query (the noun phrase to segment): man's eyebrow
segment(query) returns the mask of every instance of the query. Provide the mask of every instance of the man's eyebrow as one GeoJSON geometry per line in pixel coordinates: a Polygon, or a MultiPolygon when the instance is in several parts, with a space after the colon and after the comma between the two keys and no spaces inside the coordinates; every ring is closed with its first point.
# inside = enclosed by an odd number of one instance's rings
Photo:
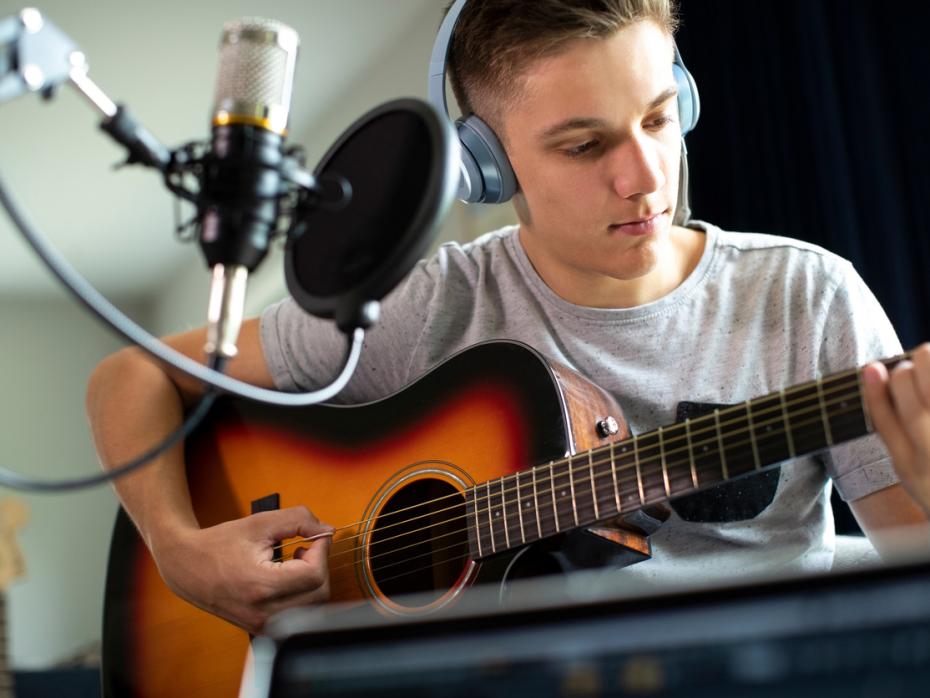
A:
{"type": "Polygon", "coordinates": [[[677,85],[674,85],[669,87],[652,100],[647,107],[647,111],[655,108],[667,101],[672,97],[677,95],[679,91],[677,85]]]}
{"type": "MultiPolygon", "coordinates": [[[[590,117],[573,117],[557,124],[544,131],[540,136],[540,140],[548,140],[567,132],[575,130],[603,128],[607,123],[601,119],[590,117]]],[[[647,105],[647,111],[654,109],[679,93],[677,86],[671,86],[662,92],[647,105]]]]}
{"type": "Polygon", "coordinates": [[[541,134],[541,139],[548,140],[564,133],[576,130],[602,128],[606,123],[603,119],[575,117],[561,122],[550,128],[541,134]]]}

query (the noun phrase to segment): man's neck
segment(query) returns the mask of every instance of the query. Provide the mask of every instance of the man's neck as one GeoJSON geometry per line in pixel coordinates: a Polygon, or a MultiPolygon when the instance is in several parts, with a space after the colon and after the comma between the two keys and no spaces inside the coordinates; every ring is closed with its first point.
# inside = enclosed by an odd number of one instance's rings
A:
{"type": "Polygon", "coordinates": [[[520,240],[528,258],[543,281],[561,298],[576,305],[600,308],[632,308],[656,301],[670,293],[684,282],[700,261],[707,236],[695,230],[684,228],[673,228],[670,236],[662,245],[655,267],[647,273],[633,279],[620,279],[612,276],[552,263],[526,243],[526,238],[521,226],[520,240]]]}

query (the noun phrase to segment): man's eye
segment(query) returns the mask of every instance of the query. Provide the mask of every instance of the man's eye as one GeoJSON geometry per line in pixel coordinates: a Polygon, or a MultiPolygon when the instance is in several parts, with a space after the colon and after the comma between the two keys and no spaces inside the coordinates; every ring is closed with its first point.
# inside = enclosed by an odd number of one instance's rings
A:
{"type": "Polygon", "coordinates": [[[570,157],[579,157],[589,152],[598,145],[598,141],[594,140],[589,140],[579,145],[563,150],[566,155],[570,157]]]}
{"type": "Polygon", "coordinates": [[[664,114],[647,123],[647,127],[653,130],[659,130],[670,124],[674,123],[675,119],[670,114],[664,114]]]}

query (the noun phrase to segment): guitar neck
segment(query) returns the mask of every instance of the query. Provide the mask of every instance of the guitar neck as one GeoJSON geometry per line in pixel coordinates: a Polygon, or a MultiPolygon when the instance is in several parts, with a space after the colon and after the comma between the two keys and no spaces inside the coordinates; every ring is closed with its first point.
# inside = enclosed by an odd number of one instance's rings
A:
{"type": "MultiPolygon", "coordinates": [[[[861,370],[850,370],[728,407],[699,418],[690,419],[477,485],[466,492],[466,509],[471,553],[476,560],[567,531],[586,526],[766,469],[795,458],[808,455],[867,434],[871,429],[861,393],[861,370]]],[[[889,368],[911,356],[906,354],[882,361],[889,368]]]]}

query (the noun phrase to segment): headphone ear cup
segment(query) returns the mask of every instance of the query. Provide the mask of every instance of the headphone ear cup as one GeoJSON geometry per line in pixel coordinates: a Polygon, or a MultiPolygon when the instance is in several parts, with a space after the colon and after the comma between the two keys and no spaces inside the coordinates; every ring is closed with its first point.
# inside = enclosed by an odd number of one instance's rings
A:
{"type": "Polygon", "coordinates": [[[461,159],[462,180],[459,190],[459,198],[468,203],[502,203],[508,201],[516,191],[516,178],[503,147],[491,128],[477,116],[473,115],[465,119],[455,122],[462,150],[461,159]]]}
{"type": "Polygon", "coordinates": [[[482,201],[484,197],[484,184],[480,169],[472,153],[462,138],[462,121],[456,121],[455,125],[459,140],[460,168],[460,179],[457,198],[466,203],[474,203],[482,201]]]}
{"type": "Polygon", "coordinates": [[[697,123],[700,112],[700,100],[695,81],[689,71],[682,65],[676,62],[672,67],[678,90],[677,100],[682,137],[693,130],[697,123]]]}

